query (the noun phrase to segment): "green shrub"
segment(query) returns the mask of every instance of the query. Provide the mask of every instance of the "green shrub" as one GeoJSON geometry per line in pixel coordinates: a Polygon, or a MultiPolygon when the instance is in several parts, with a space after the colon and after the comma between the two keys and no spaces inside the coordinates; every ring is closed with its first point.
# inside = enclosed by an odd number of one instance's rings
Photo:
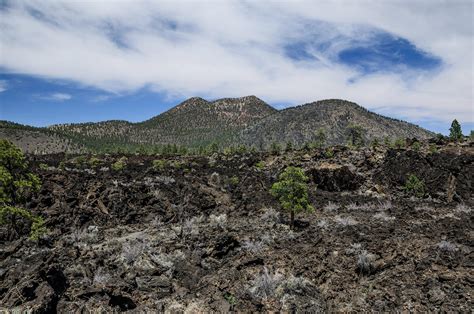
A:
{"type": "Polygon", "coordinates": [[[281,149],[281,145],[280,145],[276,142],[272,142],[271,147],[270,149],[272,154],[277,155],[279,154],[282,148],[281,149]]]}
{"type": "Polygon", "coordinates": [[[79,156],[75,158],[72,161],[72,163],[77,165],[81,167],[84,166],[87,160],[85,156],[79,156]]]}
{"type": "Polygon", "coordinates": [[[48,170],[48,165],[44,163],[40,163],[39,165],[39,169],[44,170],[42,171],[47,170],[48,170]]]}
{"type": "Polygon", "coordinates": [[[303,169],[290,166],[285,169],[279,176],[279,181],[273,184],[270,191],[272,195],[278,199],[281,205],[285,210],[290,211],[290,225],[293,229],[294,221],[294,217],[295,213],[305,210],[311,212],[315,209],[309,204],[307,182],[309,179],[304,173],[303,169]]]}
{"type": "Polygon", "coordinates": [[[31,221],[30,237],[35,240],[42,234],[46,232],[44,225],[44,220],[39,216],[34,215],[29,211],[18,206],[26,201],[29,195],[38,191],[41,185],[38,177],[32,173],[28,172],[28,164],[24,155],[19,148],[12,143],[6,140],[0,140],[0,225],[8,225],[15,230],[15,223],[19,216],[31,221]]]}
{"type": "Polygon", "coordinates": [[[111,165],[111,168],[115,171],[120,171],[124,169],[126,167],[128,158],[124,156],[125,157],[122,157],[117,161],[111,165]]]}
{"type": "Polygon", "coordinates": [[[400,138],[396,140],[395,139],[394,146],[395,148],[400,149],[406,146],[406,144],[405,139],[400,138]]]}
{"type": "Polygon", "coordinates": [[[265,164],[264,161],[260,161],[256,163],[255,166],[258,170],[263,170],[265,168],[265,164]]]}
{"type": "Polygon", "coordinates": [[[160,159],[158,160],[153,160],[153,169],[156,171],[160,171],[164,170],[167,165],[167,161],[165,160],[160,159]]]}
{"type": "Polygon", "coordinates": [[[408,178],[405,183],[404,189],[408,194],[413,195],[417,197],[423,197],[425,194],[425,186],[424,181],[419,179],[416,175],[411,174],[408,178]]]}
{"type": "Polygon", "coordinates": [[[434,144],[430,144],[429,149],[430,153],[434,153],[438,152],[437,146],[434,144]]]}
{"type": "Polygon", "coordinates": [[[327,148],[324,153],[325,157],[328,158],[332,158],[334,155],[334,149],[332,148],[327,148]]]}
{"type": "Polygon", "coordinates": [[[229,303],[229,305],[233,306],[237,304],[237,300],[235,296],[230,293],[225,293],[224,296],[225,300],[229,303]]]}
{"type": "Polygon", "coordinates": [[[98,167],[101,163],[101,160],[99,158],[95,157],[91,157],[88,162],[90,166],[94,168],[98,167]]]}
{"type": "Polygon", "coordinates": [[[375,149],[380,146],[379,140],[376,138],[372,140],[371,145],[372,149],[375,149]]]}
{"type": "Polygon", "coordinates": [[[417,141],[415,141],[412,145],[412,149],[417,152],[419,152],[421,148],[421,143],[417,141]]]}
{"type": "Polygon", "coordinates": [[[178,161],[173,161],[171,164],[172,167],[176,169],[180,169],[184,167],[184,164],[182,162],[178,161]]]}
{"type": "Polygon", "coordinates": [[[238,185],[239,181],[239,178],[236,176],[232,176],[229,180],[229,184],[233,186],[234,186],[238,185]]]}
{"type": "Polygon", "coordinates": [[[8,225],[12,227],[15,226],[17,220],[21,217],[26,219],[31,222],[30,233],[29,237],[33,240],[38,240],[42,236],[47,233],[47,229],[45,225],[44,219],[40,216],[33,215],[32,213],[25,209],[17,207],[9,206],[2,206],[0,209],[0,225],[8,225]]]}

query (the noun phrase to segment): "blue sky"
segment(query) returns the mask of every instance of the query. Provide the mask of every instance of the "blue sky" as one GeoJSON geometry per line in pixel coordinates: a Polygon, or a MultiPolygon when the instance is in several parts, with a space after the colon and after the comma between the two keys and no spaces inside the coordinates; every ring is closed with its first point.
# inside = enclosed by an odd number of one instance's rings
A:
{"type": "Polygon", "coordinates": [[[150,118],[193,96],[199,96],[209,99],[254,95],[279,108],[330,98],[341,98],[356,102],[372,111],[413,122],[434,131],[446,133],[453,118],[461,121],[465,133],[474,128],[473,95],[473,21],[471,1],[386,1],[377,3],[354,1],[299,1],[295,2],[201,1],[173,3],[168,1],[55,1],[2,0],[0,7],[0,119],[38,126],[63,123],[121,119],[135,122],[150,118]]]}

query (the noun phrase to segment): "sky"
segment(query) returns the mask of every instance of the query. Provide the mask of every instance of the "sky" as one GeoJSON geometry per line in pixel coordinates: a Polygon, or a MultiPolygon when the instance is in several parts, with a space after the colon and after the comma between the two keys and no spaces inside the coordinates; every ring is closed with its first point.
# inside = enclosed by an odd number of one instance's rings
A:
{"type": "Polygon", "coordinates": [[[135,122],[145,120],[169,109],[189,97],[198,96],[211,100],[219,98],[255,95],[278,109],[330,98],[338,98],[353,101],[377,113],[409,121],[436,132],[447,133],[453,119],[460,121],[466,135],[474,126],[474,50],[474,9],[472,0],[338,1],[321,0],[313,1],[215,1],[80,0],[0,0],[0,119],[37,126],[46,126],[51,124],[119,119],[135,122]]]}

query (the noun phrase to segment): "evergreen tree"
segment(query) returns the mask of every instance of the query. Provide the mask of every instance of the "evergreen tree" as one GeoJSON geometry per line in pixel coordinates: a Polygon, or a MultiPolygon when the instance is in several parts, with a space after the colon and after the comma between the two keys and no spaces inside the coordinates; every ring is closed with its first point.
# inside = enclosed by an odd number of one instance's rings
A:
{"type": "Polygon", "coordinates": [[[315,135],[315,143],[316,147],[321,148],[325,146],[327,138],[325,130],[323,128],[319,128],[315,135]]]}
{"type": "Polygon", "coordinates": [[[364,135],[364,130],[361,126],[352,124],[348,126],[348,133],[349,141],[352,146],[359,147],[365,144],[364,135]]]}
{"type": "Polygon", "coordinates": [[[463,136],[461,128],[461,126],[457,120],[455,119],[454,119],[451,125],[450,131],[450,135],[449,135],[451,139],[457,142],[458,141],[462,140],[463,136]]]}
{"type": "Polygon", "coordinates": [[[304,173],[303,169],[290,166],[285,169],[279,176],[279,181],[273,184],[270,191],[273,196],[277,198],[284,209],[290,211],[290,227],[293,228],[294,222],[294,217],[295,213],[305,210],[311,212],[314,210],[309,201],[308,196],[308,191],[307,182],[309,179],[304,173]]]}

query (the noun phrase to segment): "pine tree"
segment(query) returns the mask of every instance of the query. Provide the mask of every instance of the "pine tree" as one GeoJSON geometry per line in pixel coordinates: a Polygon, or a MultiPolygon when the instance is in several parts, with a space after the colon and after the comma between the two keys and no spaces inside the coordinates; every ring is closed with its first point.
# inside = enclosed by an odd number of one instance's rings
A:
{"type": "Polygon", "coordinates": [[[293,228],[294,222],[294,214],[303,210],[311,212],[315,209],[311,205],[308,196],[308,189],[307,182],[309,179],[304,173],[303,169],[290,166],[285,169],[279,176],[279,181],[273,184],[270,191],[273,196],[277,198],[284,209],[290,211],[290,227],[293,228]]]}
{"type": "Polygon", "coordinates": [[[456,142],[461,140],[463,137],[461,126],[457,120],[455,119],[454,119],[451,125],[450,131],[450,135],[449,135],[452,140],[456,141],[456,142]]]}

